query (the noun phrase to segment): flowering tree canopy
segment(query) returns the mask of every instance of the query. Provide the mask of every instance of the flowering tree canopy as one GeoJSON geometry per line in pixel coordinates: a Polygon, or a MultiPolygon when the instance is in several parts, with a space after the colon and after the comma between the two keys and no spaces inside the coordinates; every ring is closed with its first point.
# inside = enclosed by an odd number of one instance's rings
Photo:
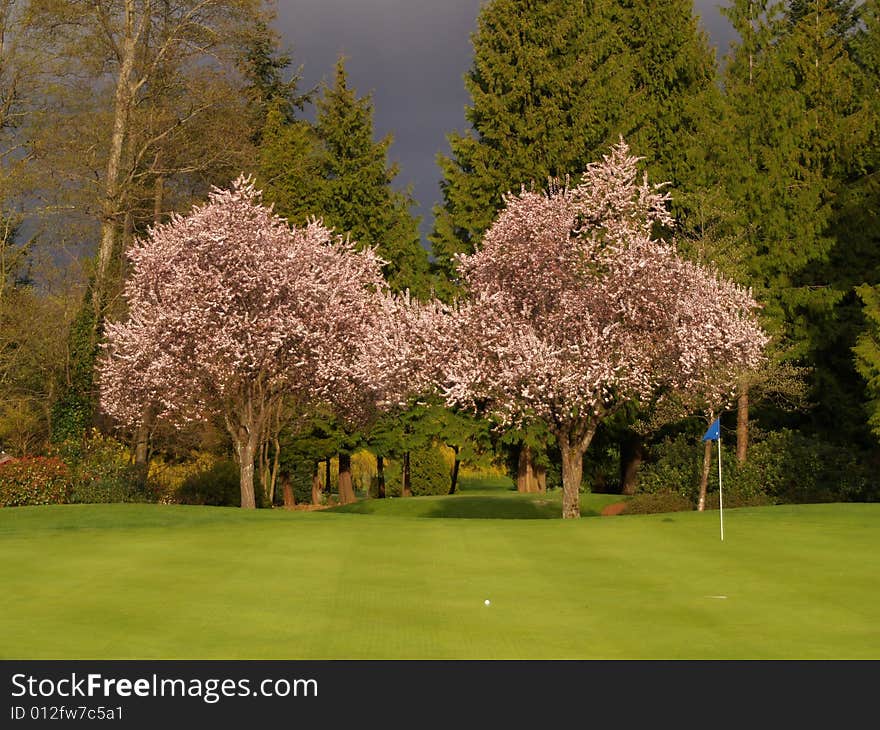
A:
{"type": "Polygon", "coordinates": [[[147,406],[158,416],[177,423],[217,414],[224,416],[241,467],[242,507],[254,507],[253,462],[271,409],[284,396],[310,402],[345,398],[353,410],[364,399],[353,395],[372,371],[360,365],[349,345],[382,333],[386,287],[381,272],[381,263],[371,249],[360,251],[315,220],[302,228],[292,227],[261,204],[261,196],[249,179],[239,178],[230,190],[214,190],[206,204],[155,228],[130,251],[131,273],[124,292],[129,306],[129,320],[108,325],[106,350],[100,366],[101,403],[106,412],[129,425],[137,424],[147,406]]]}
{"type": "Polygon", "coordinates": [[[486,409],[506,425],[541,418],[557,438],[563,456],[564,517],[578,517],[582,458],[600,422],[629,400],[648,397],[662,389],[701,389],[708,401],[722,401],[739,371],[757,366],[767,339],[754,318],[755,302],[748,291],[679,256],[674,247],[652,236],[655,225],[673,225],[666,208],[667,196],[638,175],[638,160],[621,140],[601,162],[590,165],[577,186],[506,196],[505,207],[485,235],[481,249],[458,258],[458,270],[469,296],[455,309],[449,329],[456,346],[438,349],[447,403],[486,409]]]}

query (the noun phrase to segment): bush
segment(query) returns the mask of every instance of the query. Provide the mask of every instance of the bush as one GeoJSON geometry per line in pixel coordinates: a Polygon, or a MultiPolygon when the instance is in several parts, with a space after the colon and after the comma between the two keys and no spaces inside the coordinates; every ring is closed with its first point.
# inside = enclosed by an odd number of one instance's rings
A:
{"type": "Polygon", "coordinates": [[[651,514],[693,510],[696,505],[678,492],[670,491],[659,491],[654,493],[638,494],[627,500],[621,514],[651,514]]]}
{"type": "Polygon", "coordinates": [[[181,458],[169,458],[161,454],[153,457],[149,462],[148,480],[151,491],[156,495],[156,501],[163,503],[172,503],[177,501],[177,492],[188,477],[208,470],[218,461],[218,457],[209,452],[193,450],[181,458]]]}
{"type": "Polygon", "coordinates": [[[410,465],[411,489],[414,496],[444,495],[448,494],[451,484],[451,476],[450,469],[443,454],[438,448],[432,446],[412,451],[410,455],[410,465]]]}
{"type": "MultiPolygon", "coordinates": [[[[736,461],[733,445],[722,449],[724,506],[753,506],[777,503],[809,503],[835,501],[872,501],[880,496],[876,471],[852,450],[814,437],[785,429],[762,435],[751,444],[746,463],[741,465],[736,461]]],[[[680,435],[666,440],[654,447],[651,462],[644,465],[639,478],[639,493],[675,492],[693,502],[697,502],[703,451],[698,435],[680,435]]],[[[718,507],[717,449],[713,446],[706,507],[718,507]]]]}
{"type": "Polygon", "coordinates": [[[682,435],[672,438],[668,438],[653,448],[650,461],[642,466],[639,474],[638,494],[674,493],[695,504],[698,497],[701,463],[703,450],[697,437],[682,435]]]}
{"type": "Polygon", "coordinates": [[[879,493],[877,472],[861,458],[859,454],[848,448],[790,430],[784,429],[769,434],[760,441],[756,441],[750,449],[747,463],[737,469],[737,482],[749,487],[752,493],[763,493],[780,503],[799,503],[841,501],[870,501],[877,498],[879,493]]]}
{"type": "Polygon", "coordinates": [[[61,459],[54,457],[38,457],[6,462],[0,466],[0,506],[15,506],[61,504],[69,501],[72,485],[70,471],[61,459]]]}
{"type": "Polygon", "coordinates": [[[103,503],[155,501],[155,497],[147,486],[147,480],[138,471],[132,462],[127,446],[114,439],[94,431],[87,439],[71,439],[56,445],[54,453],[66,463],[71,472],[73,485],[70,501],[76,503],[103,503]]]}
{"type": "MultiPolygon", "coordinates": [[[[725,508],[751,507],[772,505],[777,503],[776,499],[764,494],[747,495],[736,491],[729,492],[725,484],[723,498],[725,508]]],[[[706,510],[719,509],[720,502],[718,492],[707,494],[705,508],[706,510]]]]}
{"type": "MultiPolygon", "coordinates": [[[[435,446],[428,446],[410,451],[410,478],[412,494],[416,496],[447,495],[451,486],[451,467],[447,456],[444,452],[445,447],[435,446]]],[[[386,487],[386,495],[390,497],[400,497],[402,490],[402,460],[384,459],[384,472],[386,487]]],[[[376,497],[378,488],[377,479],[374,475],[370,484],[370,495],[376,497]]]]}
{"type": "MultiPolygon", "coordinates": [[[[237,464],[231,460],[222,460],[215,463],[207,469],[190,475],[184,479],[175,496],[177,503],[189,505],[228,506],[241,506],[240,470],[237,464]]],[[[258,502],[262,491],[255,480],[255,490],[258,502]]]]}

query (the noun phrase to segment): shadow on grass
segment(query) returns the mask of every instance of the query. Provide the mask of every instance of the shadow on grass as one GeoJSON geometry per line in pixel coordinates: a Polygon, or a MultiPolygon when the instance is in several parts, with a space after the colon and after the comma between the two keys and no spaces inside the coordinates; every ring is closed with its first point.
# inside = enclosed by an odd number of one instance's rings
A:
{"type": "MultiPolygon", "coordinates": [[[[561,519],[561,496],[556,494],[544,495],[524,495],[505,493],[500,490],[497,494],[483,495],[458,495],[446,497],[412,497],[404,499],[378,500],[365,500],[332,509],[326,511],[360,514],[377,514],[406,517],[464,519],[510,519],[523,520],[546,519],[561,519]]],[[[586,504],[582,500],[581,515],[585,517],[599,516],[603,504],[586,504]]]]}
{"type": "Polygon", "coordinates": [[[561,517],[559,503],[552,500],[535,500],[497,496],[463,496],[457,499],[440,500],[434,503],[431,510],[425,512],[424,517],[433,518],[520,519],[551,519],[561,517]]]}

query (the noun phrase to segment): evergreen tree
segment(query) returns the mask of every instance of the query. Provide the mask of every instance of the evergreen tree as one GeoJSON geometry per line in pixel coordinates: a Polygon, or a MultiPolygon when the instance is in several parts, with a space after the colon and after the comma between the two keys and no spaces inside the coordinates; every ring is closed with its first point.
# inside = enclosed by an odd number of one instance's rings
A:
{"type": "Polygon", "coordinates": [[[374,141],[373,108],[371,97],[358,98],[356,91],[348,85],[344,59],[340,58],[337,62],[333,86],[324,88],[322,96],[318,99],[315,130],[323,148],[322,164],[323,194],[320,212],[326,224],[351,236],[361,247],[374,246],[386,262],[385,275],[392,289],[399,291],[408,288],[417,296],[426,296],[429,292],[427,253],[421,246],[417,219],[409,212],[414,202],[409,192],[395,191],[391,186],[398,173],[397,164],[387,164],[387,152],[393,140],[390,134],[378,142],[374,141]]]}
{"type": "Polygon", "coordinates": [[[632,150],[644,158],[649,177],[658,181],[668,181],[673,192],[684,185],[690,173],[685,152],[698,127],[701,112],[706,103],[706,96],[715,93],[716,66],[714,54],[705,31],[701,29],[693,11],[693,3],[685,0],[632,0],[622,3],[627,8],[625,40],[632,56],[632,92],[627,102],[625,137],[632,150]]]}
{"type": "Polygon", "coordinates": [[[836,311],[836,328],[830,328],[825,352],[838,374],[851,376],[854,365],[859,377],[842,377],[838,380],[846,391],[848,407],[858,412],[854,418],[859,436],[864,437],[862,421],[856,417],[867,412],[870,427],[875,435],[880,435],[880,389],[877,382],[880,364],[877,347],[880,340],[880,309],[878,305],[880,294],[880,1],[870,0],[860,7],[860,27],[852,41],[852,54],[863,73],[863,95],[870,105],[870,140],[852,162],[850,174],[843,192],[835,226],[838,243],[832,263],[839,280],[838,287],[855,287],[855,293],[850,291],[836,311]],[[855,353],[855,363],[849,356],[851,347],[855,353]]]}
{"type": "Polygon", "coordinates": [[[243,90],[250,100],[250,110],[257,116],[255,142],[259,142],[260,120],[265,120],[272,109],[279,113],[286,122],[293,122],[297,110],[301,110],[310,98],[310,92],[301,95],[297,89],[302,76],[299,70],[289,78],[285,78],[292,61],[292,54],[287,51],[281,51],[278,35],[269,25],[266,18],[258,17],[254,22],[252,36],[243,51],[239,64],[241,71],[247,82],[243,90]]]}
{"type": "Polygon", "coordinates": [[[309,218],[318,215],[323,208],[326,192],[324,178],[324,151],[313,125],[304,120],[289,119],[283,105],[272,105],[268,110],[262,133],[258,156],[259,181],[267,201],[273,203],[277,212],[295,225],[305,225],[309,218]]]}
{"type": "Polygon", "coordinates": [[[435,208],[435,227],[431,237],[438,270],[450,280],[454,277],[454,254],[472,251],[502,204],[502,195],[523,185],[543,187],[549,177],[576,176],[623,134],[657,178],[675,183],[681,174],[680,151],[692,128],[696,98],[713,84],[714,60],[706,39],[692,15],[692,3],[679,0],[658,0],[650,2],[495,0],[483,7],[473,39],[475,61],[464,81],[473,101],[464,114],[473,131],[448,135],[452,155],[437,158],[443,174],[443,205],[435,208]]]}
{"type": "Polygon", "coordinates": [[[811,265],[826,260],[834,241],[829,235],[835,199],[851,149],[864,140],[864,104],[857,92],[859,71],[835,29],[839,16],[819,2],[811,14],[795,20],[786,16],[782,4],[759,0],[737,0],[725,11],[742,40],[733,50],[724,74],[726,113],[722,134],[728,141],[721,157],[726,171],[724,181],[733,209],[732,224],[742,232],[739,245],[748,263],[747,279],[765,305],[765,319],[797,358],[808,354],[811,315],[827,310],[834,296],[824,281],[811,280],[811,265]]]}
{"type": "Polygon", "coordinates": [[[864,285],[857,290],[864,304],[864,311],[869,324],[859,337],[854,349],[858,371],[865,380],[866,386],[868,421],[871,430],[876,437],[880,438],[880,286],[864,285]]]}
{"type": "Polygon", "coordinates": [[[849,51],[854,28],[843,34],[842,24],[849,15],[849,3],[789,4],[764,0],[736,0],[724,10],[741,39],[733,46],[724,70],[724,95],[714,132],[705,144],[709,165],[714,169],[722,203],[715,238],[709,245],[709,256],[719,262],[729,257],[740,281],[751,286],[762,303],[765,326],[774,334],[784,359],[813,367],[813,399],[820,404],[814,413],[817,422],[839,432],[853,407],[845,407],[839,366],[833,354],[843,332],[836,307],[852,296],[852,282],[842,281],[835,259],[843,245],[835,231],[846,180],[851,173],[852,162],[867,143],[871,125],[861,71],[849,51]],[[827,348],[828,339],[835,340],[835,348],[827,348]]]}
{"type": "Polygon", "coordinates": [[[454,254],[472,251],[502,205],[502,195],[523,185],[543,187],[548,177],[562,177],[582,170],[598,150],[623,131],[623,107],[631,87],[624,42],[613,19],[621,12],[612,2],[571,2],[567,0],[494,0],[483,7],[478,19],[478,31],[473,35],[474,61],[464,82],[473,102],[464,111],[472,131],[448,135],[451,155],[437,157],[442,171],[443,205],[435,208],[435,227],[431,237],[437,269],[451,281],[454,277],[454,254]]]}
{"type": "Polygon", "coordinates": [[[284,107],[276,105],[269,109],[260,150],[260,177],[267,201],[274,203],[277,212],[292,221],[301,223],[311,216],[322,218],[327,225],[355,240],[360,247],[375,246],[386,263],[384,273],[393,290],[409,289],[415,296],[426,297],[431,291],[427,254],[421,245],[417,219],[410,213],[414,202],[410,193],[394,190],[392,184],[398,173],[397,165],[388,165],[387,154],[393,138],[389,136],[374,142],[373,107],[371,97],[359,98],[348,82],[344,59],[337,61],[333,86],[325,86],[316,102],[317,112],[314,126],[304,120],[290,119],[284,107]]]}

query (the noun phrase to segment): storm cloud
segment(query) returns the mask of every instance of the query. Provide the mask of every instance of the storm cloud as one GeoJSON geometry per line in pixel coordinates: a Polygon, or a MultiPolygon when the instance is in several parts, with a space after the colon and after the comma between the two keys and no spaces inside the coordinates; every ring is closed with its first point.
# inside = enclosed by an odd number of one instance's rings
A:
{"type": "MultiPolygon", "coordinates": [[[[295,67],[302,67],[303,89],[331,80],[335,62],[340,54],[346,56],[350,82],[361,94],[373,94],[377,138],[392,133],[394,140],[389,157],[400,165],[399,187],[411,186],[422,220],[421,230],[424,238],[432,226],[432,206],[441,200],[436,154],[448,151],[447,133],[467,128],[463,111],[469,100],[462,81],[472,59],[471,33],[475,30],[478,11],[485,0],[278,0],[276,26],[292,53],[295,67]]],[[[721,55],[725,52],[734,34],[715,3],[698,0],[694,9],[721,55]]]]}

